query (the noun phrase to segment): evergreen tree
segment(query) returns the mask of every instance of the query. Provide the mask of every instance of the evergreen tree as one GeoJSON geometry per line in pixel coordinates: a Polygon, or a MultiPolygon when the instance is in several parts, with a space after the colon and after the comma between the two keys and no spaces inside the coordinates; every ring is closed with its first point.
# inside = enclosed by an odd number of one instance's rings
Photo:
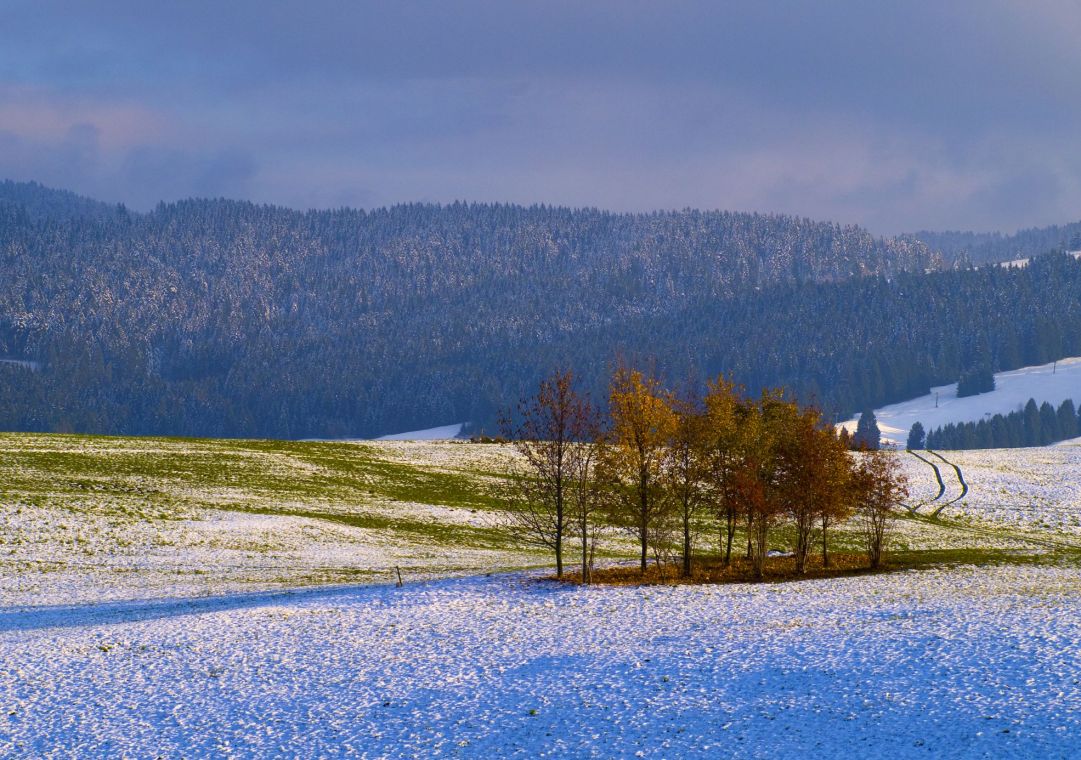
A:
{"type": "Polygon", "coordinates": [[[1057,414],[1059,422],[1059,431],[1061,439],[1069,439],[1079,436],[1078,425],[1078,417],[1074,402],[1070,399],[1066,399],[1060,406],[1057,414]]]}
{"type": "Polygon", "coordinates": [[[992,448],[1008,448],[1014,445],[1011,441],[1009,428],[1005,417],[1000,413],[994,415],[991,420],[992,448]]]}
{"type": "Polygon", "coordinates": [[[840,442],[844,447],[849,449],[853,448],[852,440],[852,436],[846,427],[842,426],[838,435],[840,442]]]}
{"type": "Polygon", "coordinates": [[[1023,443],[1025,447],[1038,446],[1041,442],[1041,436],[1040,425],[1041,421],[1039,409],[1034,399],[1030,399],[1024,407],[1023,418],[1023,424],[1024,434],[1023,443]]]}
{"type": "Polygon", "coordinates": [[[1045,401],[1040,405],[1040,441],[1041,445],[1046,445],[1061,440],[1058,417],[1054,408],[1049,402],[1045,401]]]}
{"type": "Polygon", "coordinates": [[[977,367],[962,373],[958,382],[957,395],[960,398],[993,391],[995,387],[994,375],[989,363],[982,363],[977,367]]]}
{"type": "Polygon", "coordinates": [[[1021,447],[1025,445],[1025,438],[1023,416],[1021,412],[1016,411],[1010,413],[1007,417],[1007,422],[1009,447],[1021,447]]]}
{"type": "Polygon", "coordinates": [[[907,449],[912,450],[919,450],[925,448],[925,433],[923,425],[917,420],[912,426],[909,433],[907,443],[907,449]]]}
{"type": "Polygon", "coordinates": [[[863,411],[858,421],[856,433],[853,437],[853,444],[857,449],[878,450],[881,444],[881,435],[873,409],[868,408],[863,411]]]}

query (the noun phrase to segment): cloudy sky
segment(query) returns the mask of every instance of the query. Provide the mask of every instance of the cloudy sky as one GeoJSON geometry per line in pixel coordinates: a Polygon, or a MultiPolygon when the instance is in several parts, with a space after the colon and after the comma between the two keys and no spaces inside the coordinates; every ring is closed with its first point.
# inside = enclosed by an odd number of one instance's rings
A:
{"type": "Polygon", "coordinates": [[[537,202],[627,210],[693,207],[785,212],[863,225],[881,234],[924,228],[1001,230],[1081,219],[1081,1],[871,2],[867,0],[663,2],[607,1],[279,2],[67,2],[5,0],[0,6],[0,178],[35,180],[139,208],[190,195],[239,197],[299,207],[377,206],[412,200],[537,202]]]}

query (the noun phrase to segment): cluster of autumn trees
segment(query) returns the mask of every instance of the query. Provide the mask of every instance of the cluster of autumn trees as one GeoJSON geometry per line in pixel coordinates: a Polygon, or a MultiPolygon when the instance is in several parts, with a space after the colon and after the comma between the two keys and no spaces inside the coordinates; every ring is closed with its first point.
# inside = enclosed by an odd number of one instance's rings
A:
{"type": "Polygon", "coordinates": [[[503,431],[521,454],[525,466],[508,480],[509,522],[520,538],[553,550],[558,576],[563,577],[568,551],[578,556],[583,582],[589,582],[598,535],[605,528],[617,528],[633,536],[639,546],[641,570],[678,561],[685,576],[691,575],[695,556],[706,552],[701,536],[712,535],[708,542],[728,565],[738,536],[746,541],[746,554],[755,575],[761,579],[771,537],[785,525],[793,529],[796,573],[804,573],[814,545],[821,548],[823,565],[828,566],[830,527],[857,516],[871,567],[879,567],[893,512],[908,492],[894,456],[874,450],[854,455],[817,410],[788,401],[780,391],[767,391],[757,398],[745,397],[723,377],[707,384],[704,396],[693,399],[673,393],[648,374],[622,365],[612,376],[607,407],[604,413],[576,388],[572,372],[558,371],[542,381],[536,394],[522,401],[515,414],[504,417],[503,431]]]}

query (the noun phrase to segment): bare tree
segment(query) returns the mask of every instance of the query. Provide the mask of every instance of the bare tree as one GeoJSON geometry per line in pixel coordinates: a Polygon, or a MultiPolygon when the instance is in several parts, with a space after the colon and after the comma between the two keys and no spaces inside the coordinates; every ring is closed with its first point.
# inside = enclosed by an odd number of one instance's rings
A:
{"type": "Polygon", "coordinates": [[[537,393],[519,404],[516,419],[505,416],[501,422],[502,431],[521,455],[525,466],[510,478],[507,493],[509,526],[522,540],[551,549],[555,555],[557,577],[562,577],[564,569],[563,556],[566,539],[572,530],[572,492],[583,475],[582,457],[592,449],[584,445],[595,435],[596,414],[590,402],[576,390],[573,372],[566,370],[555,372],[540,382],[537,393]]]}
{"type": "Polygon", "coordinates": [[[895,508],[904,501],[908,494],[907,480],[894,453],[882,450],[876,450],[863,453],[856,467],[853,481],[858,513],[863,531],[870,568],[875,569],[880,568],[883,558],[889,529],[896,515],[895,508]]]}
{"type": "Polygon", "coordinates": [[[596,473],[596,464],[602,444],[599,415],[591,405],[586,404],[583,410],[583,432],[587,437],[580,443],[576,444],[570,458],[570,481],[572,497],[571,502],[574,526],[580,542],[581,556],[581,583],[590,584],[593,560],[599,526],[593,518],[602,504],[602,487],[596,473]]]}

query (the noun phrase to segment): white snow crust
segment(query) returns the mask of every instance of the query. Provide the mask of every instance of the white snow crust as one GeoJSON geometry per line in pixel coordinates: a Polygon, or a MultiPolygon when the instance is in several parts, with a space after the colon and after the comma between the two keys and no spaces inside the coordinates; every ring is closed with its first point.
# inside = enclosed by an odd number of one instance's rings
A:
{"type": "MultiPolygon", "coordinates": [[[[958,465],[969,488],[966,496],[944,508],[941,516],[949,518],[963,517],[980,523],[1054,533],[1075,539],[1081,536],[1081,445],[941,452],[949,461],[958,465]]],[[[910,480],[913,502],[932,498],[938,490],[931,467],[910,455],[898,453],[910,480]]],[[[944,462],[931,457],[939,467],[947,490],[939,503],[960,499],[961,488],[955,472],[944,462]]],[[[936,506],[931,504],[924,513],[936,506]]]]}
{"type": "Polygon", "coordinates": [[[965,567],[802,583],[703,587],[579,588],[512,575],[442,581],[418,585],[311,590],[288,595],[243,595],[169,604],[0,612],[0,757],[52,757],[773,757],[812,753],[820,757],[1076,757],[1081,727],[1081,581],[1074,567],[965,567]]]}

